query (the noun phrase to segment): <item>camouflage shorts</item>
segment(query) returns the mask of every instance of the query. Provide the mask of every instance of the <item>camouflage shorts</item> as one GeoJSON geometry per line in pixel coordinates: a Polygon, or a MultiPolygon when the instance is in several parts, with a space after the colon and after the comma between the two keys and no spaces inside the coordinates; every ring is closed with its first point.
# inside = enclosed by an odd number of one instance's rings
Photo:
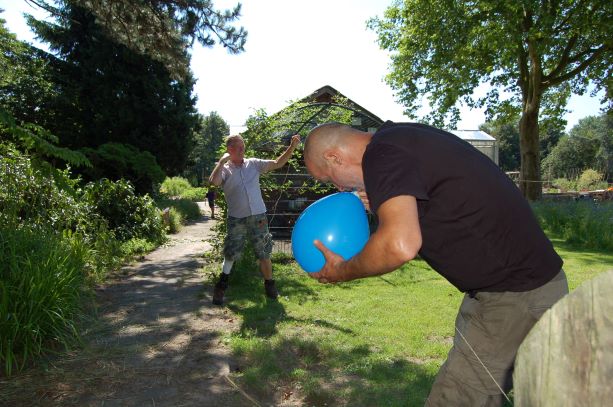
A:
{"type": "Polygon", "coordinates": [[[242,253],[245,244],[248,238],[253,245],[255,253],[258,259],[269,259],[272,251],[272,236],[269,231],[266,213],[241,218],[228,217],[227,226],[227,234],[224,243],[224,257],[231,260],[238,260],[242,253]]]}

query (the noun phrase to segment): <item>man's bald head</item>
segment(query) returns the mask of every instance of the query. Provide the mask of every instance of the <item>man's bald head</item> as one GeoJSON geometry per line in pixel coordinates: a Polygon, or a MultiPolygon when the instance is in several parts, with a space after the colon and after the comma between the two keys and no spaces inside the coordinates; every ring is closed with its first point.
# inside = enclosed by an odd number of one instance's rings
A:
{"type": "Polygon", "coordinates": [[[306,139],[304,145],[304,154],[305,162],[321,167],[324,163],[324,153],[333,149],[340,149],[347,142],[346,137],[357,130],[349,126],[341,123],[332,122],[319,125],[311,130],[306,139]]]}

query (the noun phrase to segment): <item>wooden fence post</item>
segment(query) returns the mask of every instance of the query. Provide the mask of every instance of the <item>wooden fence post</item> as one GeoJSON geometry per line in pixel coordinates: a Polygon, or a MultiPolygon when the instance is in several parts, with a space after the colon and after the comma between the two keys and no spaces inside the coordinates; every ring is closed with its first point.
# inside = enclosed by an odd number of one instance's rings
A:
{"type": "Polygon", "coordinates": [[[613,404],[613,269],[595,277],[574,290],[548,310],[533,328],[520,346],[516,360],[514,375],[514,405],[520,407],[604,406],[613,404]]]}

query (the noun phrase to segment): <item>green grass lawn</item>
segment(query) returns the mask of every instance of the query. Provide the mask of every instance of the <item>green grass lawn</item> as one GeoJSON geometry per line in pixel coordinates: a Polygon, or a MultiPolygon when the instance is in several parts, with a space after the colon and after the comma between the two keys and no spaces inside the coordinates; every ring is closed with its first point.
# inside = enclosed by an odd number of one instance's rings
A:
{"type": "MultiPolygon", "coordinates": [[[[241,360],[237,377],[242,386],[253,396],[270,396],[274,393],[288,397],[303,397],[309,406],[423,406],[433,380],[451,345],[455,316],[463,295],[420,260],[414,261],[397,271],[383,276],[336,285],[321,285],[299,269],[295,263],[280,260],[274,263],[275,276],[281,295],[278,301],[267,301],[264,295],[261,278],[255,265],[237,269],[232,274],[227,295],[227,305],[241,320],[240,331],[225,338],[241,360]]],[[[613,254],[574,248],[560,241],[554,240],[557,251],[563,258],[571,290],[599,273],[613,268],[613,254]]]]}

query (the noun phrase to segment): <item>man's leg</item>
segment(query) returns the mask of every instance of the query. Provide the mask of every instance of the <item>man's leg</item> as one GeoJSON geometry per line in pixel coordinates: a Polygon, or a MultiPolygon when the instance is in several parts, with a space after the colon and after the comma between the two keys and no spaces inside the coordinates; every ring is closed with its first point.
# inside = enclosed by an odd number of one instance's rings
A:
{"type": "Polygon", "coordinates": [[[220,274],[219,279],[214,288],[213,297],[213,304],[218,305],[223,305],[224,294],[228,287],[229,275],[234,261],[239,258],[244,247],[246,229],[243,221],[240,219],[228,217],[227,226],[227,234],[224,243],[224,261],[222,267],[222,271],[220,274]]]}
{"type": "Polygon", "coordinates": [[[260,269],[264,278],[264,284],[265,292],[266,296],[272,299],[278,298],[278,291],[275,284],[275,280],[272,277],[272,263],[270,257],[265,259],[260,259],[260,269]]]}
{"type": "Polygon", "coordinates": [[[270,258],[272,251],[272,236],[269,231],[267,217],[266,213],[261,215],[257,215],[252,217],[251,231],[252,241],[255,253],[259,260],[260,266],[260,270],[264,279],[264,286],[266,295],[272,299],[276,299],[278,296],[278,292],[273,278],[272,263],[270,258]]]}
{"type": "Polygon", "coordinates": [[[271,280],[272,278],[272,262],[270,258],[266,258],[262,259],[259,259],[260,270],[265,280],[271,280]]]}
{"type": "Polygon", "coordinates": [[[529,331],[543,313],[568,292],[567,282],[562,270],[556,277],[542,287],[526,292],[504,292],[498,293],[486,292],[476,293],[475,298],[465,295],[456,320],[456,330],[453,346],[446,361],[441,368],[436,378],[426,404],[428,406],[503,406],[506,399],[504,395],[512,388],[512,372],[517,349],[529,331]]]}
{"type": "Polygon", "coordinates": [[[225,258],[222,265],[222,271],[219,277],[219,279],[214,288],[212,304],[219,305],[223,305],[224,294],[228,287],[229,277],[234,261],[230,259],[225,258]]]}

